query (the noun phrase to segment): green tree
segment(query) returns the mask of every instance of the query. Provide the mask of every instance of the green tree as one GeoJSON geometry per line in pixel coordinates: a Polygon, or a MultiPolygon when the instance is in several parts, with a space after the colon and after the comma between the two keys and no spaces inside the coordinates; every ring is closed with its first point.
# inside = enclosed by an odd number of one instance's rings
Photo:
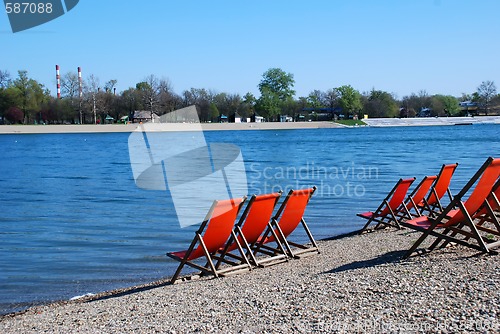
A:
{"type": "Polygon", "coordinates": [[[215,103],[211,103],[209,107],[209,115],[212,121],[216,121],[219,116],[220,116],[219,111],[215,103]]]}
{"type": "Polygon", "coordinates": [[[337,93],[339,97],[338,100],[339,105],[342,109],[344,113],[353,114],[362,111],[361,94],[350,85],[344,85],[336,88],[337,93]]]}
{"type": "Polygon", "coordinates": [[[293,89],[295,82],[293,76],[293,74],[284,72],[284,71],[278,68],[271,68],[264,73],[261,81],[258,86],[261,96],[257,102],[257,108],[262,115],[269,118],[270,117],[274,118],[278,115],[282,114],[283,110],[296,93],[293,89]]]}
{"type": "Polygon", "coordinates": [[[454,116],[460,112],[459,103],[456,97],[451,96],[439,95],[440,94],[432,96],[431,101],[432,116],[454,116]]]}
{"type": "Polygon", "coordinates": [[[205,89],[192,88],[189,90],[184,91],[182,95],[183,99],[183,105],[185,106],[196,105],[198,110],[199,116],[201,122],[205,122],[209,120],[209,107],[211,102],[213,102],[213,92],[210,92],[205,89]]]}
{"type": "Polygon", "coordinates": [[[5,116],[6,113],[9,108],[15,106],[19,106],[22,104],[19,90],[16,88],[11,86],[4,89],[5,88],[0,88],[0,116],[5,116]]]}
{"type": "Polygon", "coordinates": [[[284,71],[278,68],[271,68],[264,73],[261,81],[259,84],[259,90],[265,88],[274,94],[283,101],[291,98],[295,95],[295,91],[293,89],[295,83],[294,79],[293,74],[284,72],[284,71]]]}
{"type": "Polygon", "coordinates": [[[159,82],[157,78],[153,75],[149,75],[144,81],[136,84],[136,89],[141,97],[142,102],[145,109],[149,110],[151,119],[153,119],[153,113],[157,110],[159,102],[159,82]]]}
{"type": "Polygon", "coordinates": [[[241,108],[245,115],[250,116],[251,116],[255,114],[255,109],[256,99],[253,94],[249,92],[244,95],[242,100],[241,103],[241,108]]]}
{"type": "Polygon", "coordinates": [[[276,116],[281,114],[281,109],[283,102],[276,97],[276,95],[267,88],[261,88],[261,95],[257,101],[256,108],[261,115],[267,119],[272,118],[276,116]]]}
{"type": "Polygon", "coordinates": [[[17,106],[22,110],[24,117],[24,123],[26,124],[30,123],[31,117],[34,112],[38,112],[42,108],[42,104],[47,101],[50,94],[48,90],[44,89],[43,85],[39,83],[35,80],[28,77],[28,72],[23,70],[24,71],[18,71],[18,77],[13,83],[13,87],[17,90],[20,103],[21,104],[17,106]]]}
{"type": "MultiPolygon", "coordinates": [[[[213,96],[212,102],[216,104],[217,107],[221,114],[229,116],[239,112],[240,116],[247,117],[246,111],[241,108],[242,100],[239,94],[220,93],[213,96]]],[[[210,111],[209,114],[210,116],[210,111]]]]}
{"type": "Polygon", "coordinates": [[[121,101],[122,107],[127,113],[127,115],[132,115],[134,111],[142,109],[141,108],[140,103],[140,99],[141,99],[136,89],[132,88],[129,88],[121,93],[121,101]]]}
{"type": "Polygon", "coordinates": [[[310,108],[320,108],[325,107],[324,102],[324,95],[321,91],[317,90],[315,90],[310,93],[309,94],[307,98],[308,106],[310,108]]]}
{"type": "Polygon", "coordinates": [[[330,89],[326,91],[323,96],[325,105],[330,108],[335,108],[338,104],[338,98],[339,98],[337,89],[330,89]]]}
{"type": "Polygon", "coordinates": [[[390,118],[399,116],[399,108],[397,103],[394,98],[390,93],[383,91],[373,89],[368,97],[364,106],[364,111],[368,114],[370,118],[390,117],[390,118]]]}

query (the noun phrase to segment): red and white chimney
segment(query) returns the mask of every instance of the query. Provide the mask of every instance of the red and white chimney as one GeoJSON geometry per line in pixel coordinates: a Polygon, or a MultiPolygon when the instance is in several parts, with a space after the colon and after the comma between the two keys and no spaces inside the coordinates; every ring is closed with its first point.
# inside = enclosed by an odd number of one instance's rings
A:
{"type": "Polygon", "coordinates": [[[56,72],[57,90],[57,99],[61,99],[61,89],[60,74],[60,70],[59,65],[56,65],[56,72]]]}
{"type": "Polygon", "coordinates": [[[81,67],[78,67],[78,72],[79,88],[79,98],[81,99],[83,96],[83,91],[82,76],[81,67]]]}

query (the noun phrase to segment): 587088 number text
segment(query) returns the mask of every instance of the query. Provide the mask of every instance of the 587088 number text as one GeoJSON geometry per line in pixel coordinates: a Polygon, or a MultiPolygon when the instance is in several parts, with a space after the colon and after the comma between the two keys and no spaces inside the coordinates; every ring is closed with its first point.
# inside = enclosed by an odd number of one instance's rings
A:
{"type": "Polygon", "coordinates": [[[17,3],[11,3],[7,2],[5,5],[6,13],[9,14],[13,13],[16,14],[51,14],[53,10],[53,6],[51,2],[45,3],[35,3],[25,2],[21,3],[15,2],[17,3]]]}

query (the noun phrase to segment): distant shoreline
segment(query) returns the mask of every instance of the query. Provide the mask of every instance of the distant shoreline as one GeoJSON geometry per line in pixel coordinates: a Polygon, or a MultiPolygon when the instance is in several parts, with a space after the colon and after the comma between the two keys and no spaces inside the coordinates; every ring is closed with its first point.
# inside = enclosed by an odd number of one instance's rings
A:
{"type": "MultiPolygon", "coordinates": [[[[106,125],[0,125],[0,134],[23,134],[78,133],[131,133],[141,125],[137,124],[108,124],[106,125]]],[[[480,117],[461,117],[417,118],[386,118],[370,119],[362,120],[370,127],[424,126],[445,126],[462,125],[485,124],[500,124],[500,116],[482,116],[480,117]]],[[[275,122],[253,123],[201,123],[201,127],[203,131],[246,130],[280,130],[303,129],[336,128],[351,128],[351,127],[327,121],[320,122],[275,122]]],[[[164,123],[162,124],[156,124],[152,127],[153,131],[199,131],[199,127],[200,123],[164,123]]]]}
{"type": "MultiPolygon", "coordinates": [[[[109,124],[107,125],[0,125],[0,134],[38,134],[61,133],[131,133],[141,125],[137,124],[109,124]]],[[[202,131],[246,130],[275,130],[298,129],[335,128],[343,128],[345,126],[331,122],[268,122],[264,123],[201,123],[202,131]]],[[[151,128],[155,131],[199,131],[199,123],[164,123],[162,124],[154,124],[151,128]]]]}

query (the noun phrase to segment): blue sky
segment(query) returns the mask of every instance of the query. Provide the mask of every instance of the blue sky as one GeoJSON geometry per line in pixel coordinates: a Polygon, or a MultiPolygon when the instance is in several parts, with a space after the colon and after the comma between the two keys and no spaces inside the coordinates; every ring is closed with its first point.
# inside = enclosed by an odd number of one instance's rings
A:
{"type": "Polygon", "coordinates": [[[314,89],[325,90],[347,84],[362,92],[375,88],[395,93],[398,98],[424,89],[430,94],[442,93],[456,96],[474,92],[482,81],[491,80],[500,85],[500,46],[498,42],[500,30],[500,0],[253,0],[249,1],[221,0],[149,0],[145,1],[81,0],[76,7],[65,15],[33,29],[12,34],[6,13],[0,13],[0,69],[7,70],[15,77],[18,69],[26,69],[31,76],[55,92],[55,65],[60,64],[62,74],[82,66],[84,79],[91,74],[98,77],[102,85],[110,79],[118,79],[117,90],[121,91],[133,86],[151,74],[168,79],[177,93],[192,87],[210,89],[221,92],[259,95],[257,86],[266,70],[275,66],[294,74],[296,97],[306,96],[314,89]]]}

